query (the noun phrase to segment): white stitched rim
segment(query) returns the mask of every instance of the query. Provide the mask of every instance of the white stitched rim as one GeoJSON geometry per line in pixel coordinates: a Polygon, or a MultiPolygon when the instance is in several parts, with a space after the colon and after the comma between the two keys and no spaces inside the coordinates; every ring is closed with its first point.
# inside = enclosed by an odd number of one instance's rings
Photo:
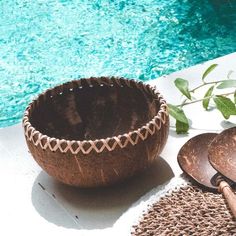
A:
{"type": "Polygon", "coordinates": [[[23,126],[25,131],[25,135],[28,141],[32,141],[35,146],[41,145],[39,146],[44,150],[48,148],[52,151],[60,150],[63,153],[70,152],[73,154],[78,154],[80,151],[84,154],[88,154],[93,150],[98,153],[100,153],[105,149],[109,151],[113,151],[117,147],[121,148],[125,148],[128,144],[135,145],[141,140],[147,139],[149,135],[152,135],[160,129],[162,125],[166,123],[168,116],[168,111],[166,102],[156,88],[149,85],[138,82],[134,80],[130,80],[122,78],[110,77],[102,77],[96,78],[92,77],[88,79],[82,79],[71,81],[66,83],[47,90],[32,101],[26,109],[23,118],[23,126]],[[160,104],[160,108],[156,115],[154,116],[152,120],[148,122],[143,126],[135,130],[118,136],[108,137],[104,139],[90,140],[79,141],[73,140],[69,140],[61,139],[50,137],[41,133],[32,126],[29,120],[29,114],[31,109],[34,109],[36,103],[43,99],[44,100],[49,96],[53,96],[57,94],[60,94],[67,90],[73,91],[73,89],[80,88],[84,86],[102,86],[106,85],[110,86],[114,86],[114,84],[121,87],[126,86],[133,88],[137,88],[156,96],[160,104]],[[97,146],[98,143],[102,143],[102,145],[97,146]],[[86,148],[84,147],[86,144],[86,148]]]}

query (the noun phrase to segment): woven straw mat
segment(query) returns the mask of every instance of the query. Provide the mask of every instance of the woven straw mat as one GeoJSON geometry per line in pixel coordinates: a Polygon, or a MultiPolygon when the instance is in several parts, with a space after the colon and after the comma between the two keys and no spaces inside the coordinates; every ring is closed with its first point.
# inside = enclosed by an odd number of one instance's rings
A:
{"type": "Polygon", "coordinates": [[[165,235],[179,235],[183,236],[192,235],[197,236],[222,235],[236,235],[236,222],[230,212],[224,199],[221,194],[209,192],[201,189],[194,185],[190,184],[172,191],[168,193],[157,202],[150,206],[147,212],[142,215],[138,224],[133,226],[131,235],[134,236],[146,236],[156,235],[160,236],[165,235]]]}

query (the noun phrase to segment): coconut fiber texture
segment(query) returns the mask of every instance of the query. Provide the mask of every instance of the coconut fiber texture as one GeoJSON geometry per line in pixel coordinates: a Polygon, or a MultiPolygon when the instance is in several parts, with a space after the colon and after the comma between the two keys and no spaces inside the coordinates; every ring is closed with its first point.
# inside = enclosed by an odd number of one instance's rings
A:
{"type": "Polygon", "coordinates": [[[160,236],[165,235],[171,236],[172,235],[183,236],[192,235],[196,236],[219,235],[236,235],[236,222],[229,210],[225,201],[221,194],[209,192],[201,189],[194,185],[189,184],[176,190],[173,190],[160,199],[160,200],[152,205],[146,213],[144,213],[137,225],[133,226],[132,232],[132,236],[156,235],[160,236]]]}

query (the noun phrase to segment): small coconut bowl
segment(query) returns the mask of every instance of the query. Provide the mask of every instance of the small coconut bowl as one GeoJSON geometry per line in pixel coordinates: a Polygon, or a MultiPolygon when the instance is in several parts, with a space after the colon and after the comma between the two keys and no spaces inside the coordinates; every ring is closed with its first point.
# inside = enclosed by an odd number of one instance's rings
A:
{"type": "Polygon", "coordinates": [[[167,110],[167,105],[160,93],[150,86],[137,81],[113,77],[105,77],[82,79],[71,81],[48,90],[41,94],[34,100],[30,103],[25,112],[23,119],[23,125],[27,144],[30,151],[35,160],[47,173],[63,183],[70,185],[84,187],[90,187],[107,186],[119,182],[140,172],[147,168],[161,152],[167,140],[169,125],[169,118],[167,110]]]}

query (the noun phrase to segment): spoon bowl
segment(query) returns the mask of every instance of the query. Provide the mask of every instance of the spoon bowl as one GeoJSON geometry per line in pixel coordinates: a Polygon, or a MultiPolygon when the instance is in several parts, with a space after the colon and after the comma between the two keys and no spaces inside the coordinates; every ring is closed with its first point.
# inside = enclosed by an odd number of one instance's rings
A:
{"type": "Polygon", "coordinates": [[[218,135],[217,135],[209,146],[208,153],[209,161],[213,167],[223,175],[235,182],[236,182],[236,127],[232,127],[234,128],[227,129],[222,132],[218,135]]]}
{"type": "Polygon", "coordinates": [[[186,173],[195,181],[202,186],[214,191],[217,190],[217,186],[214,181],[216,174],[217,176],[217,171],[211,166],[208,160],[208,147],[212,141],[217,135],[216,133],[204,133],[206,134],[201,134],[194,137],[189,140],[180,150],[177,157],[178,162],[182,170],[186,173]]]}

